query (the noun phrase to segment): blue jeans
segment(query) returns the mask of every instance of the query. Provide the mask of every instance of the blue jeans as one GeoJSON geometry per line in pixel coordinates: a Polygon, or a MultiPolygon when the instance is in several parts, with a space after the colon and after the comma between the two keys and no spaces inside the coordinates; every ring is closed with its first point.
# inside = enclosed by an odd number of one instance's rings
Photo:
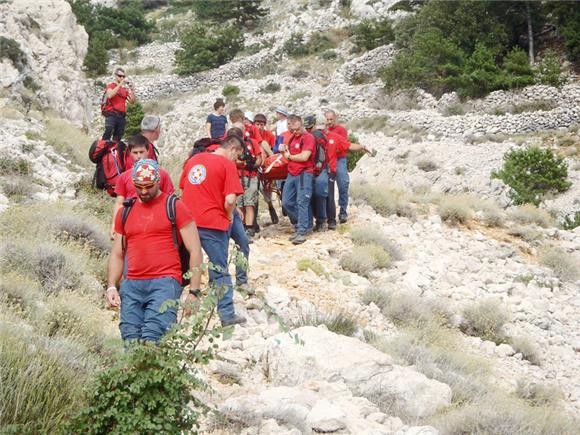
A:
{"type": "Polygon", "coordinates": [[[229,231],[223,231],[212,229],[202,228],[198,228],[201,244],[203,249],[206,253],[212,266],[209,270],[209,282],[218,292],[223,293],[222,297],[218,300],[218,310],[221,321],[231,320],[235,314],[235,310],[233,300],[233,289],[230,275],[228,269],[228,259],[229,231]]]}
{"type": "Polygon", "coordinates": [[[282,203],[283,207],[286,211],[291,222],[296,225],[297,231],[300,235],[306,235],[311,224],[311,218],[312,214],[311,203],[313,187],[313,174],[304,172],[296,176],[289,174],[285,182],[282,203]]]}
{"type": "MultiPolygon", "coordinates": [[[[234,214],[233,221],[229,229],[229,236],[238,247],[239,250],[244,256],[249,267],[249,252],[250,254],[249,240],[244,228],[242,220],[237,211],[234,214]]],[[[247,283],[247,267],[242,267],[236,264],[236,285],[239,285],[247,283]]]]}
{"type": "Polygon", "coordinates": [[[177,306],[167,308],[163,313],[159,312],[161,305],[168,300],[178,301],[182,292],[182,287],[176,279],[171,277],[150,279],[126,279],[122,281],[120,288],[121,305],[120,314],[120,331],[123,340],[134,340],[159,341],[163,334],[177,321],[177,306]]]}
{"type": "Polygon", "coordinates": [[[336,183],[338,187],[339,197],[338,203],[340,208],[339,217],[343,218],[347,217],[348,198],[349,186],[349,176],[347,168],[347,157],[342,157],[337,160],[337,164],[336,183]]]}
{"type": "Polygon", "coordinates": [[[327,221],[327,200],[329,193],[329,187],[328,174],[327,169],[323,169],[319,175],[314,179],[314,191],[313,198],[314,216],[316,219],[317,223],[321,223],[327,221]]]}

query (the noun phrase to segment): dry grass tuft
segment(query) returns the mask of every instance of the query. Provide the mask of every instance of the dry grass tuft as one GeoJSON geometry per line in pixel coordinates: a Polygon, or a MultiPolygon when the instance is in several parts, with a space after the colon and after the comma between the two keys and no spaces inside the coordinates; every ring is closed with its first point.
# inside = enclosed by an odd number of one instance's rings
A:
{"type": "Polygon", "coordinates": [[[492,299],[488,299],[473,303],[464,310],[463,315],[463,320],[459,328],[464,332],[469,335],[481,337],[482,339],[492,341],[496,343],[503,343],[506,339],[503,330],[504,325],[509,319],[507,311],[502,307],[498,301],[492,299]]]}
{"type": "Polygon", "coordinates": [[[362,184],[352,184],[350,188],[351,194],[354,199],[359,199],[366,202],[380,214],[384,216],[389,216],[394,215],[411,218],[415,217],[415,212],[412,206],[407,192],[393,187],[376,185],[362,184]]]}
{"type": "Polygon", "coordinates": [[[297,270],[302,271],[312,270],[316,275],[321,276],[327,276],[326,272],[321,264],[317,260],[311,259],[302,259],[297,262],[297,270]]]}
{"type": "Polygon", "coordinates": [[[349,336],[349,337],[354,335],[358,329],[358,323],[357,319],[347,312],[343,311],[338,312],[324,313],[317,312],[313,313],[301,313],[298,320],[291,326],[294,328],[298,328],[304,326],[316,326],[325,325],[329,331],[342,335],[349,336]]]}
{"type": "Polygon", "coordinates": [[[350,237],[355,245],[376,245],[382,248],[389,253],[390,257],[393,261],[400,261],[403,257],[399,247],[395,245],[392,241],[388,239],[382,230],[372,227],[368,228],[364,227],[354,227],[351,232],[350,237]]]}
{"type": "Polygon", "coordinates": [[[539,366],[541,362],[540,355],[538,350],[527,337],[521,336],[516,336],[509,339],[509,343],[516,352],[522,354],[523,358],[527,360],[531,363],[539,366]]]}
{"type": "Polygon", "coordinates": [[[575,281],[580,275],[578,262],[572,255],[567,253],[561,249],[553,247],[543,247],[539,253],[539,260],[541,264],[552,269],[558,278],[564,281],[575,281]]]}
{"type": "Polygon", "coordinates": [[[562,391],[558,386],[551,384],[539,384],[520,379],[517,384],[515,395],[534,406],[556,406],[565,397],[562,391]]]}
{"type": "Polygon", "coordinates": [[[456,196],[447,196],[442,199],[439,204],[438,212],[442,220],[451,225],[466,224],[469,220],[473,218],[473,211],[468,203],[466,203],[463,196],[460,195],[456,196]]]}
{"type": "Polygon", "coordinates": [[[366,245],[362,246],[354,246],[351,252],[344,254],[341,258],[339,263],[342,268],[349,271],[366,277],[370,276],[370,273],[376,269],[386,268],[390,266],[391,260],[389,253],[379,246],[377,245],[366,245]]]}
{"type": "Polygon", "coordinates": [[[526,205],[519,206],[512,210],[510,215],[513,220],[521,224],[535,224],[541,227],[548,227],[554,225],[554,221],[550,214],[546,211],[535,206],[530,204],[524,204],[526,205]]]}

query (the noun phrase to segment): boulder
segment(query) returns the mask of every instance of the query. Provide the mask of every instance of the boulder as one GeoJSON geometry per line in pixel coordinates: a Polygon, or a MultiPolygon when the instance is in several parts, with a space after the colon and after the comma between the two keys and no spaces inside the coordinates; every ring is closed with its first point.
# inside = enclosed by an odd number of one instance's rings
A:
{"type": "Polygon", "coordinates": [[[343,381],[354,394],[362,396],[388,409],[394,413],[411,417],[423,417],[431,415],[450,404],[451,400],[451,389],[445,384],[430,379],[410,368],[394,365],[391,357],[356,339],[338,335],[325,329],[308,326],[294,330],[291,335],[287,333],[278,334],[269,340],[262,358],[264,372],[274,385],[296,386],[310,380],[321,380],[330,382],[343,381]],[[294,335],[304,344],[297,344],[294,335]]]}

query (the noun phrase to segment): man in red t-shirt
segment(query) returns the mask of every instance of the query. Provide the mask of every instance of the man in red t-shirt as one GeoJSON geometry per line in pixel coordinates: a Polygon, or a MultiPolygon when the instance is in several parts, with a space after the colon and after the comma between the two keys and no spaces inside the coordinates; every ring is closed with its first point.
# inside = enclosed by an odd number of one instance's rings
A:
{"type": "Polygon", "coordinates": [[[314,167],[314,161],[316,146],[314,137],[304,129],[302,117],[293,115],[288,118],[288,129],[293,134],[287,146],[280,145],[284,150],[284,156],[288,161],[288,176],[285,183],[282,198],[282,204],[291,221],[295,225],[296,233],[289,239],[296,245],[304,243],[307,239],[307,235],[311,228],[311,203],[313,187],[314,167]]]}
{"type": "MultiPolygon", "coordinates": [[[[177,307],[171,305],[161,312],[161,308],[168,301],[179,301],[182,291],[182,271],[179,251],[173,237],[173,226],[167,215],[167,205],[168,195],[159,189],[160,172],[157,164],[154,160],[146,159],[136,163],[131,176],[138,196],[130,208],[119,210],[116,217],[115,228],[116,233],[108,264],[108,287],[106,291],[106,297],[110,307],[121,307],[120,320],[120,329],[123,340],[159,341],[163,334],[177,321],[177,307]],[[117,289],[123,272],[125,256],[127,260],[127,275],[121,284],[120,293],[117,289]]],[[[196,225],[191,214],[182,201],[177,200],[175,206],[175,224],[186,248],[190,254],[191,288],[186,301],[191,304],[198,297],[201,275],[202,254],[196,225]]]]}
{"type": "Polygon", "coordinates": [[[232,221],[236,205],[236,197],[243,193],[235,162],[242,152],[244,145],[242,139],[236,136],[228,136],[223,141],[221,146],[213,153],[199,153],[190,158],[185,164],[180,180],[180,186],[184,203],[191,211],[197,224],[202,246],[213,266],[209,271],[210,285],[215,286],[223,295],[218,302],[218,311],[223,326],[246,323],[246,318],[236,315],[233,300],[233,290],[231,278],[228,269],[228,258],[229,228],[232,221]]]}
{"type": "Polygon", "coordinates": [[[115,69],[115,81],[108,84],[105,91],[107,100],[102,112],[105,117],[105,131],[102,137],[105,140],[110,140],[112,135],[114,141],[120,141],[124,133],[126,121],[126,102],[134,103],[136,100],[133,83],[129,83],[125,81],[125,74],[122,68],[115,69]],[[127,87],[123,87],[124,83],[127,87]]]}
{"type": "MultiPolygon", "coordinates": [[[[339,215],[339,219],[340,223],[346,223],[348,216],[347,212],[348,202],[349,178],[347,160],[347,151],[363,151],[375,155],[365,146],[360,144],[350,143],[348,139],[348,130],[343,126],[336,123],[337,114],[331,109],[325,111],[326,127],[326,131],[329,135],[334,133],[336,141],[345,140],[337,148],[337,160],[336,183],[338,185],[339,197],[338,203],[340,208],[339,215]]],[[[334,180],[329,183],[328,209],[327,207],[328,221],[328,229],[336,229],[336,206],[334,198],[334,180]]]]}
{"type": "MultiPolygon", "coordinates": [[[[112,220],[110,236],[112,241],[114,239],[115,229],[115,220],[118,210],[122,208],[123,202],[127,199],[133,198],[137,196],[136,190],[133,183],[132,176],[134,162],[130,166],[126,166],[127,170],[122,173],[116,181],[115,190],[115,201],[112,220]]],[[[152,146],[150,142],[145,136],[139,134],[130,138],[128,145],[127,152],[130,158],[125,161],[136,162],[148,158],[150,147],[152,146]]],[[[160,176],[159,187],[162,192],[170,195],[174,193],[175,189],[169,173],[164,169],[159,167],[160,176]]]]}

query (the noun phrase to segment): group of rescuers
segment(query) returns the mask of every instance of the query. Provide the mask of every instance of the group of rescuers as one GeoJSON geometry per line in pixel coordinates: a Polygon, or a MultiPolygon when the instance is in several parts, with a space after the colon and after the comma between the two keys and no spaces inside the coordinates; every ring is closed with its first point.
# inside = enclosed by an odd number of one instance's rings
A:
{"type": "MultiPolygon", "coordinates": [[[[234,288],[228,268],[229,238],[233,240],[239,252],[248,260],[252,238],[259,229],[256,223],[259,188],[258,169],[267,157],[279,152],[288,160],[288,176],[281,186],[282,209],[296,230],[289,240],[296,245],[306,242],[310,233],[336,229],[335,182],[338,187],[339,223],[347,222],[349,179],[347,168],[347,151],[371,152],[366,146],[349,142],[347,128],[337,123],[337,114],[332,110],[325,110],[325,126],[320,129],[326,137],[325,164],[321,171],[314,171],[316,117],[291,114],[282,106],[275,108],[276,121],[269,130],[266,115],[233,109],[226,119],[224,100],[217,99],[205,125],[205,134],[215,141],[205,151],[189,156],[185,161],[179,183],[181,197],[175,200],[173,183],[168,173],[157,161],[154,144],[161,134],[161,121],[158,116],[146,115],[141,122],[141,133],[128,139],[128,149],[134,166],[121,174],[115,185],[116,196],[111,227],[112,250],[108,262],[108,287],[105,295],[110,308],[120,308],[120,329],[123,340],[158,341],[177,320],[177,303],[161,308],[167,300],[183,301],[183,315],[189,315],[197,300],[203,297],[201,286],[203,250],[209,259],[209,285],[219,290],[218,311],[222,326],[245,324],[247,319],[235,312],[233,297],[234,288]],[[175,234],[189,253],[189,285],[186,298],[182,298],[183,274],[180,255],[175,234]],[[175,216],[172,222],[167,216],[172,197],[175,216]],[[241,160],[244,154],[252,157],[252,166],[241,160]],[[132,198],[130,213],[123,213],[132,198]]],[[[105,113],[105,132],[102,139],[122,140],[125,126],[126,103],[135,101],[134,86],[126,84],[124,70],[116,68],[114,82],[107,85],[106,95],[114,109],[105,113]]],[[[236,265],[236,288],[243,293],[252,293],[253,289],[248,286],[247,262],[236,265]]],[[[279,221],[272,199],[272,191],[263,193],[274,225],[279,221]]]]}

